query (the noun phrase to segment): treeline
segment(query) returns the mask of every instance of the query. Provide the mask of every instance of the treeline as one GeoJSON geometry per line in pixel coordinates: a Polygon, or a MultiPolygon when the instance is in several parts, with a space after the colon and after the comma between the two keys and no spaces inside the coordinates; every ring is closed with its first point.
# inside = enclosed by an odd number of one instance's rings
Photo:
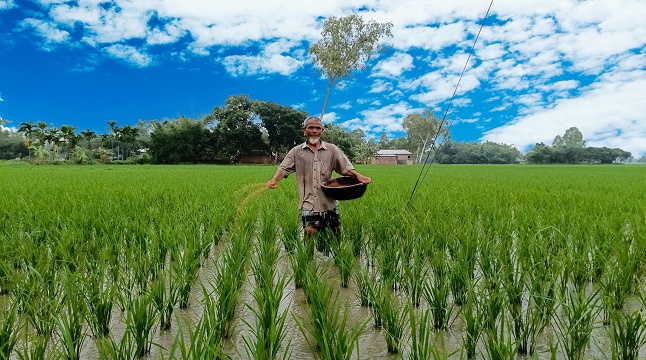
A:
{"type": "MultiPolygon", "coordinates": [[[[583,135],[577,127],[572,127],[567,130],[563,136],[557,135],[554,140],[552,146],[545,145],[544,143],[537,143],[531,151],[526,156],[527,162],[537,164],[567,164],[590,163],[610,164],[618,161],[623,162],[631,157],[631,153],[618,148],[596,147],[586,147],[583,139],[583,135]]],[[[640,162],[646,158],[646,157],[641,157],[640,162]]]]}
{"type": "MultiPolygon", "coordinates": [[[[211,113],[198,119],[183,117],[162,120],[140,121],[135,125],[120,126],[114,121],[108,121],[107,133],[97,134],[89,129],[76,133],[76,126],[64,125],[58,128],[41,121],[21,123],[17,133],[4,130],[0,132],[0,159],[27,158],[36,163],[49,163],[72,162],[80,164],[102,162],[171,164],[220,163],[225,164],[238,163],[244,155],[271,155],[278,160],[292,147],[304,141],[302,124],[307,115],[305,111],[271,102],[250,99],[247,94],[229,96],[223,106],[216,106],[211,113]]],[[[386,133],[382,133],[378,141],[368,139],[361,129],[348,130],[335,124],[325,124],[324,140],[336,144],[355,163],[371,163],[379,150],[388,149],[407,150],[411,152],[416,163],[433,162],[444,164],[511,164],[525,161],[538,164],[557,163],[608,163],[627,160],[632,154],[620,149],[586,147],[581,132],[576,128],[568,129],[563,136],[556,136],[552,146],[539,143],[525,156],[512,145],[489,142],[477,143],[451,141],[450,133],[429,109],[421,113],[407,114],[402,123],[406,136],[389,139],[386,133]]]]}

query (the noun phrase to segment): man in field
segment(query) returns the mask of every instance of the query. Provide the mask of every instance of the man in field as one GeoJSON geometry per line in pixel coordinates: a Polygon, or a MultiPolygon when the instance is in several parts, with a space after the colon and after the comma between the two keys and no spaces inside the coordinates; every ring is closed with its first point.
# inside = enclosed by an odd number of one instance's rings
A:
{"type": "Polygon", "coordinates": [[[339,235],[340,225],[337,201],[326,196],[321,189],[321,184],[331,178],[333,170],[341,175],[354,177],[363,183],[370,183],[371,179],[355,171],[353,166],[344,153],[335,145],[321,141],[320,138],[324,130],[321,121],[318,117],[308,117],[304,122],[303,126],[304,134],[307,138],[306,142],[291,149],[281,163],[273,178],[266,183],[267,188],[277,189],[277,182],[295,172],[299,191],[300,202],[299,206],[302,212],[302,220],[305,237],[312,237],[317,232],[328,228],[337,236],[339,235]]]}

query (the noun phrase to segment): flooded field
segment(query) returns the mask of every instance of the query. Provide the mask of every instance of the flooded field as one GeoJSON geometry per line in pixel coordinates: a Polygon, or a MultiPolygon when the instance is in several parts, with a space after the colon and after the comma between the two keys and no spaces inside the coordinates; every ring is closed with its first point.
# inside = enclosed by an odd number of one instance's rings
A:
{"type": "Polygon", "coordinates": [[[646,166],[434,166],[409,206],[405,206],[420,168],[401,166],[365,166],[359,170],[374,180],[362,198],[341,203],[342,236],[321,235],[311,243],[303,241],[294,180],[284,180],[278,190],[266,190],[262,184],[273,175],[274,167],[243,166],[3,167],[0,227],[0,358],[163,359],[227,358],[358,359],[531,359],[646,358],[646,319],[644,288],[646,247],[646,166]]]}

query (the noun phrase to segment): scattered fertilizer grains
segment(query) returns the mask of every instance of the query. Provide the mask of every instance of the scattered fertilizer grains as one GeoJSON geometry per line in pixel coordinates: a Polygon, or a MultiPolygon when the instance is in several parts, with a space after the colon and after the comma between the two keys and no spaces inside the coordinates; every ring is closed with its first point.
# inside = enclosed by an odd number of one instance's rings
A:
{"type": "Polygon", "coordinates": [[[264,359],[287,358],[358,359],[390,358],[421,359],[511,359],[557,358],[646,359],[645,261],[646,243],[646,166],[443,166],[433,165],[406,207],[421,166],[358,166],[358,170],[374,179],[362,198],[341,203],[342,234],[339,238],[325,234],[303,241],[295,176],[281,181],[277,190],[266,189],[264,183],[274,175],[275,166],[3,166],[0,176],[0,359],[116,358],[121,359],[264,359]]]}

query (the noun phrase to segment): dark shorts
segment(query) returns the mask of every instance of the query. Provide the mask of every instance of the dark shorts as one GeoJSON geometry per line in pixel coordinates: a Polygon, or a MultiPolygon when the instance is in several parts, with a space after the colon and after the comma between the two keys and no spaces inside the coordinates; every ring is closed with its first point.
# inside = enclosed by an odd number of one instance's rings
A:
{"type": "Polygon", "coordinates": [[[306,209],[302,209],[302,218],[303,228],[310,226],[315,228],[318,231],[322,230],[326,228],[338,228],[340,224],[338,208],[324,212],[314,212],[306,209]]]}

